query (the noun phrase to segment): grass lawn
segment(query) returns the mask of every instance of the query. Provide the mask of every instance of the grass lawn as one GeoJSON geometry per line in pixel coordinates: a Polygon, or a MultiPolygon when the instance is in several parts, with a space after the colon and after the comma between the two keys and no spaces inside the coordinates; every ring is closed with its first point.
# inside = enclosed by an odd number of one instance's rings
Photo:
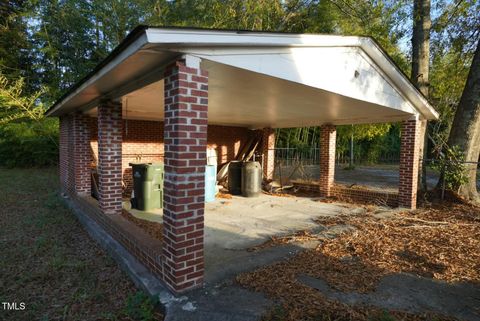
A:
{"type": "Polygon", "coordinates": [[[73,214],[66,208],[58,194],[58,177],[56,168],[39,169],[0,169],[0,320],[156,320],[162,318],[145,294],[137,290],[131,280],[101,248],[91,239],[73,214]],[[24,310],[4,310],[3,302],[16,303],[19,309],[22,302],[26,305],[24,310]]]}

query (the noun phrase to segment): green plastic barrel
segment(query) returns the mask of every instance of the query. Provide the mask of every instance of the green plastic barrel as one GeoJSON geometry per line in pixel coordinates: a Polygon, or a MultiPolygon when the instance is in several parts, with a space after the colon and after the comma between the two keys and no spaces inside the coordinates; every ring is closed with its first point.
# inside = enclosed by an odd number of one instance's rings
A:
{"type": "Polygon", "coordinates": [[[131,163],[133,179],[134,198],[133,203],[134,207],[140,210],[145,211],[163,207],[163,189],[164,167],[163,163],[144,163],[140,164],[136,163],[131,163]]]}
{"type": "Polygon", "coordinates": [[[242,168],[242,172],[241,187],[242,195],[246,197],[256,197],[260,195],[262,186],[262,170],[261,166],[259,162],[244,162],[242,168]]]}
{"type": "Polygon", "coordinates": [[[242,173],[242,166],[243,162],[239,161],[233,161],[229,163],[228,174],[228,187],[230,194],[235,195],[241,195],[242,193],[241,187],[242,173]]]}

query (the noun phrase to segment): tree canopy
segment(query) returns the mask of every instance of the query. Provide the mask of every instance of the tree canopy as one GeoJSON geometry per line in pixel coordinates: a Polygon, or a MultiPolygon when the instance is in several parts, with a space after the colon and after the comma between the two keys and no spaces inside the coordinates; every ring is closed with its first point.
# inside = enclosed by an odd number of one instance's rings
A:
{"type": "MultiPolygon", "coordinates": [[[[6,122],[20,124],[34,130],[43,121],[13,116],[22,114],[22,110],[4,96],[14,86],[23,88],[13,92],[21,99],[26,99],[37,108],[48,107],[73,84],[89,72],[136,26],[142,24],[161,26],[181,26],[317,33],[365,35],[374,37],[406,74],[410,74],[413,1],[379,0],[364,1],[348,0],[96,0],[76,1],[72,0],[7,0],[0,5],[0,70],[2,77],[0,96],[0,115],[10,117],[0,123],[0,145],[5,141],[6,122]]],[[[468,73],[476,44],[480,35],[480,3],[476,0],[434,0],[431,11],[430,89],[429,98],[441,115],[441,119],[430,126],[429,133],[435,139],[446,140],[468,73]]],[[[399,130],[395,124],[365,126],[347,126],[339,128],[339,150],[347,149],[349,137],[353,136],[359,149],[367,154],[375,155],[386,150],[398,152],[399,130]]],[[[278,135],[278,146],[314,146],[317,142],[315,128],[284,130],[278,135]]],[[[55,124],[47,123],[54,128],[46,131],[50,134],[55,133],[55,124]]]]}

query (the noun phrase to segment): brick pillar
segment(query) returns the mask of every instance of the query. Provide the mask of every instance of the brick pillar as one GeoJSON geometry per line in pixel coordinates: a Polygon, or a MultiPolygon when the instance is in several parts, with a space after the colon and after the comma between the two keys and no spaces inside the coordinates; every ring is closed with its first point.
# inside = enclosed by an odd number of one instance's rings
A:
{"type": "Polygon", "coordinates": [[[271,128],[266,128],[262,130],[262,140],[263,162],[263,171],[264,179],[268,180],[272,180],[273,178],[275,166],[274,159],[275,137],[275,131],[271,128]]]}
{"type": "Polygon", "coordinates": [[[399,180],[399,206],[414,209],[416,208],[418,181],[418,175],[420,151],[420,137],[419,137],[421,122],[416,119],[413,119],[402,122],[401,135],[400,165],[399,172],[400,179],[399,180]]]}
{"type": "Polygon", "coordinates": [[[68,115],[64,115],[59,118],[59,168],[60,188],[62,193],[66,193],[68,189],[68,163],[69,159],[68,148],[68,134],[69,120],[70,120],[68,115]]]}
{"type": "Polygon", "coordinates": [[[98,110],[98,164],[99,186],[99,201],[100,209],[106,214],[120,214],[122,207],[122,108],[121,104],[108,101],[99,103],[98,110]]]}
{"type": "Polygon", "coordinates": [[[420,191],[424,188],[420,185],[422,185],[422,169],[424,161],[424,156],[426,156],[426,150],[428,146],[428,140],[426,135],[427,127],[428,129],[428,124],[427,120],[421,120],[420,123],[419,131],[418,135],[419,139],[419,157],[418,178],[418,190],[420,191]]]}
{"type": "Polygon", "coordinates": [[[320,192],[321,196],[328,197],[330,196],[330,191],[334,181],[335,163],[336,137],[336,126],[327,124],[320,127],[320,179],[319,184],[320,192]]]}
{"type": "Polygon", "coordinates": [[[91,174],[90,165],[92,158],[90,146],[90,128],[89,123],[90,119],[88,116],[81,113],[74,113],[72,119],[74,138],[73,150],[74,154],[72,158],[74,164],[75,192],[78,194],[85,194],[90,195],[91,189],[91,174]]]}
{"type": "Polygon", "coordinates": [[[163,252],[163,272],[164,280],[170,288],[176,292],[180,292],[203,285],[204,269],[204,199],[205,179],[204,175],[206,162],[208,99],[208,73],[202,70],[187,67],[181,62],[177,62],[166,70],[164,79],[165,95],[164,133],[165,162],[163,223],[164,227],[163,252]]]}
{"type": "Polygon", "coordinates": [[[67,130],[67,148],[66,146],[68,162],[67,163],[66,189],[66,190],[69,195],[75,195],[75,177],[74,154],[74,146],[75,142],[74,138],[74,129],[73,125],[74,123],[74,119],[73,114],[68,114],[67,130]]]}

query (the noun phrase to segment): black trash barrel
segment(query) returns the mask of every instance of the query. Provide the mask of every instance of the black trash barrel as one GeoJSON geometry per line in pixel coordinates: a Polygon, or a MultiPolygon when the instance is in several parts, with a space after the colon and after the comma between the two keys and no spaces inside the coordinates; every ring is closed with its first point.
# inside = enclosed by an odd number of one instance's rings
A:
{"type": "Polygon", "coordinates": [[[262,186],[262,170],[261,166],[259,162],[244,162],[242,169],[242,176],[241,185],[242,195],[246,197],[255,197],[260,195],[262,186]]]}
{"type": "Polygon", "coordinates": [[[243,162],[239,161],[232,161],[229,166],[228,171],[228,187],[230,194],[235,195],[241,195],[242,193],[241,185],[242,173],[242,166],[243,162]]]}

